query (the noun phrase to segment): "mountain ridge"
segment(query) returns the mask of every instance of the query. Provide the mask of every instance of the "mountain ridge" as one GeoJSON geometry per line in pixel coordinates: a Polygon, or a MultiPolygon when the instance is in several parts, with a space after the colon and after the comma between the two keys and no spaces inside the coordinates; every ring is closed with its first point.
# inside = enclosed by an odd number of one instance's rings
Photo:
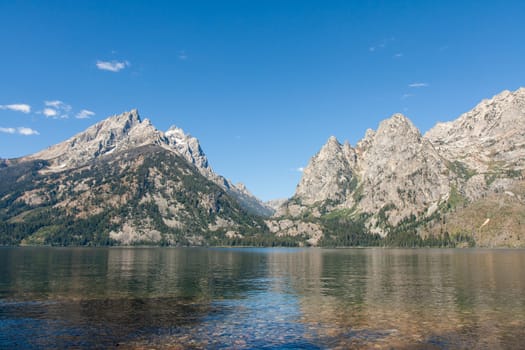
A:
{"type": "MultiPolygon", "coordinates": [[[[525,89],[521,88],[513,92],[505,91],[481,102],[470,111],[450,122],[438,124],[423,135],[406,116],[397,113],[380,122],[376,130],[368,129],[362,139],[353,147],[346,142],[343,146],[333,135],[311,159],[305,170],[293,196],[279,208],[274,216],[274,221],[286,220],[296,222],[303,220],[318,225],[317,229],[309,231],[308,236],[322,238],[325,230],[322,223],[325,218],[343,213],[350,222],[362,222],[361,230],[385,236],[408,223],[416,229],[418,235],[436,234],[436,230],[430,228],[452,212],[459,202],[466,206],[494,192],[506,193],[522,180],[525,167],[525,89]]],[[[276,234],[287,234],[286,230],[274,222],[270,226],[276,234]]],[[[457,226],[454,233],[459,234],[457,226]]]]}
{"type": "Polygon", "coordinates": [[[111,153],[149,144],[158,145],[170,151],[176,152],[197,168],[201,174],[220,186],[237,199],[246,210],[258,215],[268,216],[273,214],[273,209],[267,206],[256,198],[245,186],[239,188],[222,176],[215,173],[209,164],[208,159],[201,147],[198,139],[186,133],[180,128],[173,125],[165,132],[156,129],[149,119],[142,120],[137,109],[109,117],[64,141],[34,154],[19,159],[23,161],[41,159],[49,161],[50,165],[46,171],[57,172],[77,167],[95,159],[111,153]]]}
{"type": "Polygon", "coordinates": [[[353,146],[331,136],[306,166],[293,196],[288,199],[263,203],[250,193],[242,183],[235,184],[214,172],[198,140],[175,125],[164,132],[156,129],[148,119],[142,120],[136,109],[109,117],[64,141],[29,156],[13,159],[0,159],[0,236],[8,242],[75,244],[136,244],[142,242],[157,244],[243,244],[269,242],[290,245],[374,245],[382,244],[516,246],[525,246],[525,217],[522,211],[525,195],[525,88],[514,91],[505,91],[481,102],[470,111],[449,122],[439,123],[424,134],[404,115],[397,113],[379,123],[376,130],[368,129],[362,139],[353,146]]]}

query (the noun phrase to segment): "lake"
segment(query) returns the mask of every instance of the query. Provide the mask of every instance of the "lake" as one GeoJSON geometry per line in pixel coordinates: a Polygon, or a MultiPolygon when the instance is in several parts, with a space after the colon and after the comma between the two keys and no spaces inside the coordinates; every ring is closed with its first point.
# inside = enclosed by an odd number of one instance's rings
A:
{"type": "Polygon", "coordinates": [[[170,349],[429,349],[517,349],[525,347],[525,250],[452,249],[332,249],[120,248],[0,248],[0,349],[104,348],[135,349],[165,348],[170,349]]]}

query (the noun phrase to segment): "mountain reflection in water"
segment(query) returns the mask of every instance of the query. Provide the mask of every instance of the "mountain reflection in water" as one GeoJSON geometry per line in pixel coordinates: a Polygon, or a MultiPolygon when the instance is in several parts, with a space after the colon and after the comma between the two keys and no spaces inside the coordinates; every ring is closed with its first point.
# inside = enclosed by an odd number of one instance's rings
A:
{"type": "Polygon", "coordinates": [[[157,348],[320,349],[331,348],[428,349],[521,349],[525,326],[525,250],[342,249],[332,250],[310,249],[100,248],[0,248],[0,348],[157,348]]]}

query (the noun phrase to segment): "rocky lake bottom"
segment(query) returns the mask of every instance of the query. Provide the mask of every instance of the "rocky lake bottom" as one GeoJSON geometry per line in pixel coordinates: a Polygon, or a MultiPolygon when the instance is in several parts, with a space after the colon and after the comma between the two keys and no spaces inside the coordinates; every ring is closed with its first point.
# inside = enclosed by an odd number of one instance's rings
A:
{"type": "Polygon", "coordinates": [[[43,349],[79,348],[170,349],[513,349],[522,348],[525,332],[525,250],[455,249],[312,249],[140,248],[0,248],[0,348],[43,349]]]}

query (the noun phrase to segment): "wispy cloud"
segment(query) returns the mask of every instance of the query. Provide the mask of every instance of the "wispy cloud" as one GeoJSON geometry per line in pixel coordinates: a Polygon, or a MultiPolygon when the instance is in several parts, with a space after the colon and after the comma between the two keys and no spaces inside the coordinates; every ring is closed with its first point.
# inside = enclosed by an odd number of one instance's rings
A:
{"type": "Polygon", "coordinates": [[[109,71],[114,72],[118,72],[122,70],[131,65],[129,61],[115,61],[117,60],[109,61],[104,61],[98,60],[96,64],[97,68],[101,70],[109,71]]]}
{"type": "Polygon", "coordinates": [[[300,172],[304,172],[304,167],[299,167],[295,169],[296,171],[300,172]]]}
{"type": "Polygon", "coordinates": [[[86,119],[90,118],[90,117],[95,115],[95,113],[94,112],[89,110],[83,109],[83,110],[76,114],[75,118],[80,119],[86,119]]]}
{"type": "Polygon", "coordinates": [[[401,98],[402,99],[406,99],[414,96],[414,94],[406,93],[402,95],[401,98]]]}
{"type": "Polygon", "coordinates": [[[416,88],[427,87],[429,86],[429,84],[424,82],[415,82],[408,85],[408,86],[412,88],[416,88]]]}
{"type": "Polygon", "coordinates": [[[378,45],[372,46],[369,47],[369,51],[372,52],[374,52],[380,49],[382,49],[386,47],[386,42],[384,42],[378,45]]]}
{"type": "Polygon", "coordinates": [[[400,58],[403,57],[403,53],[397,53],[392,57],[396,58],[400,58]]]}
{"type": "Polygon", "coordinates": [[[70,105],[63,102],[59,100],[54,100],[50,101],[44,101],[45,108],[39,113],[44,114],[46,117],[56,119],[65,119],[69,118],[69,112],[73,109],[70,105]]]}
{"type": "Polygon", "coordinates": [[[186,60],[188,57],[187,53],[183,50],[179,52],[178,58],[181,60],[186,60]]]}
{"type": "Polygon", "coordinates": [[[26,136],[35,135],[39,135],[39,132],[33,129],[25,127],[12,128],[12,127],[7,128],[3,127],[0,127],[0,132],[4,133],[13,134],[18,134],[26,136]]]}
{"type": "Polygon", "coordinates": [[[46,108],[41,112],[47,117],[56,117],[58,113],[55,109],[50,108],[46,108]]]}
{"type": "Polygon", "coordinates": [[[71,110],[71,106],[59,100],[54,100],[52,101],[44,101],[44,104],[48,107],[52,107],[56,109],[63,109],[69,111],[71,110]]]}
{"type": "Polygon", "coordinates": [[[10,128],[0,127],[0,132],[4,133],[13,134],[17,131],[16,130],[15,128],[10,128]]]}
{"type": "Polygon", "coordinates": [[[39,135],[39,132],[33,129],[25,127],[20,127],[17,129],[19,134],[27,136],[34,135],[39,135]]]}
{"type": "Polygon", "coordinates": [[[30,113],[31,109],[30,105],[26,104],[10,104],[6,105],[0,105],[0,109],[4,110],[8,110],[25,113],[30,113]]]}
{"type": "Polygon", "coordinates": [[[393,42],[395,41],[395,38],[393,37],[385,39],[383,39],[380,43],[373,45],[369,46],[369,51],[371,52],[375,52],[384,49],[388,46],[393,42]]]}

